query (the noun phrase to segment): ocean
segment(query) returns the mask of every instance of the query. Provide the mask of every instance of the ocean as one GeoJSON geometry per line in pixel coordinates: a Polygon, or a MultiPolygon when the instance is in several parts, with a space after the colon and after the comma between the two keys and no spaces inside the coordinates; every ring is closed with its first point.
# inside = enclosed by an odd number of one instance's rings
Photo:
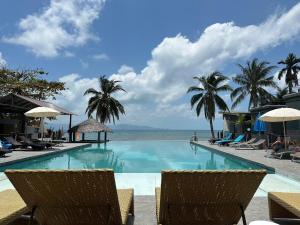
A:
{"type": "MultiPolygon", "coordinates": [[[[206,130],[114,130],[113,133],[108,133],[108,139],[111,140],[118,141],[131,140],[163,140],[189,140],[193,136],[195,132],[199,140],[208,140],[211,136],[210,131],[206,130]]],[[[89,133],[85,134],[85,139],[94,140],[98,139],[97,138],[97,133],[89,133]]],[[[101,133],[101,139],[104,139],[104,135],[105,134],[101,133]]],[[[215,131],[215,135],[217,136],[217,131],[215,131]]]]}

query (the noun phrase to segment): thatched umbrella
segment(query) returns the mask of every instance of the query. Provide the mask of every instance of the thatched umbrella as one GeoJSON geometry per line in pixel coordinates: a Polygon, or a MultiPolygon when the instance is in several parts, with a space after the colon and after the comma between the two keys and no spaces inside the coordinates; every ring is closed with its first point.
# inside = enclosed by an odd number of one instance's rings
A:
{"type": "Polygon", "coordinates": [[[85,133],[92,133],[97,132],[98,134],[98,142],[100,142],[100,132],[104,132],[105,134],[105,141],[107,141],[107,132],[112,132],[112,130],[110,128],[103,124],[92,118],[82,122],[75,126],[70,129],[69,132],[72,132],[74,137],[74,135],[77,131],[78,132],[83,134],[82,136],[82,140],[84,140],[84,132],[85,133]]]}

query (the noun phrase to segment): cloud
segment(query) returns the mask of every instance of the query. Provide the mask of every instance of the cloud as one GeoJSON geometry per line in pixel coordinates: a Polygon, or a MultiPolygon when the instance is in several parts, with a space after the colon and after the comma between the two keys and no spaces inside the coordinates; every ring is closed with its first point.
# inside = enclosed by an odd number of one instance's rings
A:
{"type": "Polygon", "coordinates": [[[1,51],[0,54],[0,68],[6,66],[7,62],[6,61],[3,57],[1,51]]]}
{"type": "Polygon", "coordinates": [[[191,77],[198,74],[205,74],[217,70],[221,70],[227,64],[239,59],[245,59],[252,56],[256,52],[275,47],[284,42],[298,38],[300,31],[300,24],[296,21],[300,21],[300,2],[284,14],[278,15],[274,15],[265,21],[258,25],[252,25],[241,27],[236,25],[232,22],[224,23],[217,23],[207,27],[197,40],[193,42],[181,34],[174,37],[167,37],[153,50],[151,59],[147,62],[147,66],[139,73],[130,71],[126,74],[117,73],[112,75],[112,79],[123,80],[123,86],[128,90],[128,94],[119,97],[128,102],[131,101],[147,100],[154,101],[158,104],[174,102],[184,96],[188,87],[192,82],[191,77]]]}
{"type": "Polygon", "coordinates": [[[132,67],[131,67],[127,65],[123,65],[119,68],[118,73],[119,74],[127,74],[135,71],[134,70],[132,67]]]}
{"type": "Polygon", "coordinates": [[[66,108],[71,111],[81,116],[81,117],[85,115],[84,114],[87,104],[89,96],[84,96],[84,92],[89,88],[93,88],[97,89],[98,87],[98,78],[84,78],[77,74],[73,73],[73,74],[66,75],[60,78],[59,80],[60,82],[64,82],[67,89],[60,95],[56,97],[56,100],[53,100],[54,103],[61,106],[66,108]]]}
{"type": "Polygon", "coordinates": [[[62,1],[58,0],[51,0],[50,5],[44,8],[39,12],[28,16],[20,20],[18,24],[20,32],[12,37],[4,37],[2,38],[5,42],[24,46],[26,48],[37,56],[52,57],[59,55],[60,51],[70,47],[83,45],[90,40],[96,40],[98,39],[90,30],[93,21],[97,19],[105,1],[106,0],[66,0],[62,1]]]}
{"type": "Polygon", "coordinates": [[[109,59],[108,55],[107,55],[103,53],[99,53],[101,54],[96,54],[92,55],[92,58],[95,60],[101,61],[104,60],[109,60],[109,59]]]}
{"type": "MultiPolygon", "coordinates": [[[[247,59],[259,51],[275,47],[284,42],[293,40],[299,37],[300,29],[300,3],[281,15],[273,15],[260,24],[241,27],[236,25],[232,22],[224,23],[216,23],[206,28],[196,41],[192,41],[180,33],[174,37],[167,37],[151,51],[151,57],[144,68],[139,73],[130,67],[125,65],[121,66],[117,73],[111,75],[109,79],[114,79],[122,81],[121,85],[127,90],[126,94],[122,93],[116,96],[125,105],[126,113],[125,122],[137,121],[144,122],[141,124],[146,124],[158,127],[174,127],[181,128],[188,123],[194,126],[197,119],[194,113],[190,110],[189,101],[189,97],[186,93],[188,87],[197,83],[193,83],[192,77],[196,75],[209,73],[215,70],[221,70],[228,64],[234,61],[247,59]]],[[[75,96],[80,96],[83,88],[78,88],[77,82],[74,82],[75,88],[71,85],[69,91],[75,96]]],[[[77,77],[79,83],[89,83],[94,85],[94,78],[89,79],[77,77]]],[[[231,106],[230,99],[228,93],[222,95],[227,101],[229,106],[231,106]]],[[[67,100],[68,105],[79,104],[76,97],[72,104],[71,100],[67,100]]]]}

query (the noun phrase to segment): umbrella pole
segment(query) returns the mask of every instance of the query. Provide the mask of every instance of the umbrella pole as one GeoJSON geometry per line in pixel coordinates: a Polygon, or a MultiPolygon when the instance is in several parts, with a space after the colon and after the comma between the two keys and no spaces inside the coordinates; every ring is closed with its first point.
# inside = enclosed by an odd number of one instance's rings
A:
{"type": "Polygon", "coordinates": [[[285,152],[287,149],[287,145],[286,134],[286,130],[285,121],[283,121],[284,133],[285,147],[285,152]]]}
{"type": "Polygon", "coordinates": [[[42,123],[42,127],[41,136],[43,142],[44,129],[44,118],[41,117],[42,123]]]}

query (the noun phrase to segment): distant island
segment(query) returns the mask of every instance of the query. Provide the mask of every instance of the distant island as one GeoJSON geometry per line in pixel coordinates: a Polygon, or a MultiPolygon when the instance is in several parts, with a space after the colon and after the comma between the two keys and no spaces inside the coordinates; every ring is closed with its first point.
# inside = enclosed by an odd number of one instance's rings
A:
{"type": "MultiPolygon", "coordinates": [[[[141,125],[122,124],[121,124],[117,124],[119,125],[107,125],[113,130],[143,130],[147,131],[162,130],[169,130],[171,129],[166,129],[153,127],[141,125]]],[[[68,124],[64,124],[48,123],[46,126],[51,129],[57,130],[62,128],[63,126],[64,131],[67,132],[68,126],[68,124]]],[[[78,123],[74,123],[75,126],[78,123]]]]}
{"type": "Polygon", "coordinates": [[[157,128],[148,126],[140,125],[123,124],[120,124],[116,125],[109,125],[110,128],[114,130],[169,130],[167,129],[157,128]]]}

